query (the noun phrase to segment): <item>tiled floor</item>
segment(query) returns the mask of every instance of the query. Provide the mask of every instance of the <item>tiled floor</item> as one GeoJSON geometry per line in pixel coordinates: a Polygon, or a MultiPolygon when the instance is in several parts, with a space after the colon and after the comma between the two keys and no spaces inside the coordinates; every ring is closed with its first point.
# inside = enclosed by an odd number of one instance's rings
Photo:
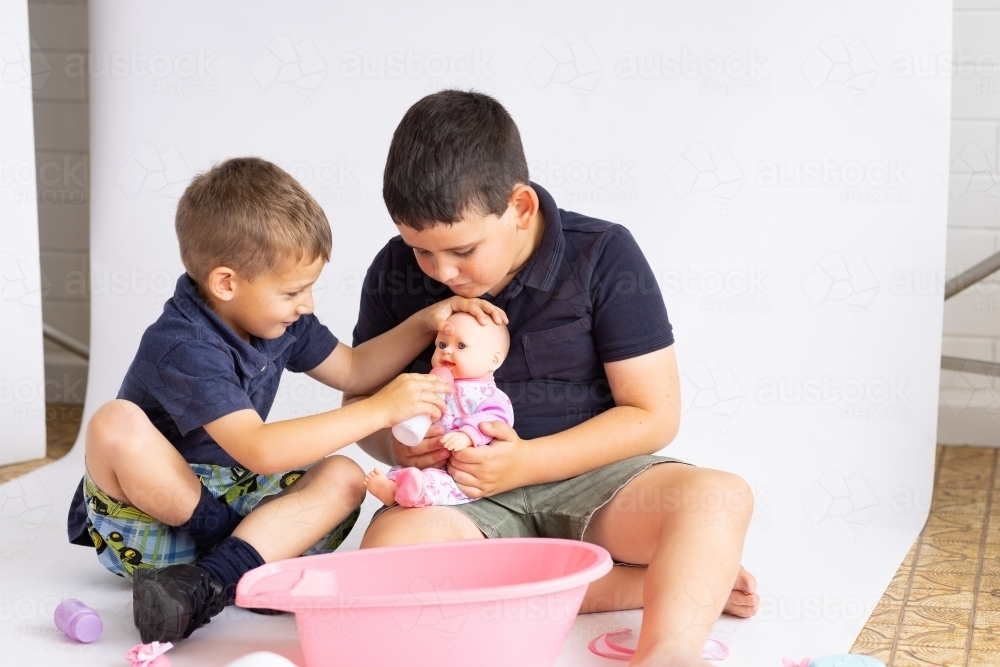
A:
{"type": "Polygon", "coordinates": [[[855,644],[853,651],[879,658],[888,665],[899,667],[934,665],[946,667],[995,667],[1000,664],[1000,498],[994,503],[995,492],[1000,490],[1000,481],[997,477],[999,449],[939,446],[931,513],[926,525],[855,644]]]}
{"type": "MultiPolygon", "coordinates": [[[[950,667],[1000,667],[1000,480],[997,475],[1000,449],[961,447],[939,447],[931,513],[926,525],[855,644],[852,651],[878,658],[891,667],[931,666],[950,667]]],[[[73,406],[50,405],[48,412],[48,446],[46,459],[0,468],[0,482],[5,482],[65,455],[74,443],[80,424],[81,410],[73,406]]]]}
{"type": "Polygon", "coordinates": [[[82,407],[71,405],[49,404],[46,411],[47,443],[46,457],[41,459],[7,466],[0,466],[0,483],[6,482],[62,457],[70,451],[76,439],[80,426],[82,415],[82,407]]]}

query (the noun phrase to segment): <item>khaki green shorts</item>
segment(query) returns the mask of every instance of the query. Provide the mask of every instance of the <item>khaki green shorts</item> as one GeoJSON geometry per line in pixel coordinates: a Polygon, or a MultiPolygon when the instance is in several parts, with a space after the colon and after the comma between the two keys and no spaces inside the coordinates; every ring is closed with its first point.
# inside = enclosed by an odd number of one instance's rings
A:
{"type": "MultiPolygon", "coordinates": [[[[664,463],[684,463],[672,458],[653,455],[646,455],[629,458],[562,481],[523,487],[451,508],[469,517],[488,538],[541,537],[581,540],[586,529],[595,512],[607,503],[630,481],[653,465],[664,463]]],[[[376,511],[372,521],[389,507],[385,506],[376,511]]]]}

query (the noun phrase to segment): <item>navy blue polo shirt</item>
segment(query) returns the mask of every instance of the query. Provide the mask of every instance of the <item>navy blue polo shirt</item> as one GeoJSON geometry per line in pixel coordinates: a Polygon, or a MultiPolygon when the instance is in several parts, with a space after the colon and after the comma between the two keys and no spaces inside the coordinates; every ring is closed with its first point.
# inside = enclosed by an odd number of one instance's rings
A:
{"type": "MultiPolygon", "coordinates": [[[[315,368],[331,354],[338,342],[335,336],[311,314],[302,316],[276,339],[260,339],[252,336],[249,343],[243,340],[208,307],[189,275],[179,277],[173,297],[166,302],[163,313],[144,333],[135,357],[126,374],[118,396],[139,406],[154,425],[188,462],[233,467],[240,465],[209,436],[202,426],[236,411],[253,409],[266,420],[274,400],[283,370],[304,372],[315,368]]],[[[80,537],[82,544],[91,544],[86,532],[81,482],[70,511],[69,524],[70,541],[80,537]]]]}
{"type": "MultiPolygon", "coordinates": [[[[481,296],[507,311],[511,341],[508,357],[494,374],[498,387],[512,399],[518,434],[527,440],[563,431],[615,406],[603,364],[636,357],[670,346],[674,340],[666,308],[651,268],[628,229],[620,225],[559,209],[550,194],[533,182],[546,223],[541,244],[530,260],[496,298],[488,294],[481,296]]],[[[413,250],[398,236],[390,240],[373,260],[364,282],[359,317],[353,336],[355,346],[388,331],[422,308],[454,295],[448,287],[421,273],[413,250]]],[[[410,365],[409,372],[428,372],[434,346],[430,346],[410,365]]]]}

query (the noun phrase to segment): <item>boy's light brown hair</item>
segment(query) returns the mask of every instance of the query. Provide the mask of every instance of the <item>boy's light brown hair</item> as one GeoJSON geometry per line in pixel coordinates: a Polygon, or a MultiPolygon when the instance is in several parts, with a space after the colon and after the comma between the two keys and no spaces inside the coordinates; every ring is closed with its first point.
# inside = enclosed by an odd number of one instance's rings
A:
{"type": "Polygon", "coordinates": [[[227,160],[196,176],[185,190],[178,204],[175,225],[183,266],[197,284],[204,284],[213,269],[223,265],[233,270],[241,277],[251,281],[267,271],[279,268],[284,262],[330,258],[332,242],[330,225],[322,209],[312,196],[289,174],[273,163],[253,156],[227,160]]]}

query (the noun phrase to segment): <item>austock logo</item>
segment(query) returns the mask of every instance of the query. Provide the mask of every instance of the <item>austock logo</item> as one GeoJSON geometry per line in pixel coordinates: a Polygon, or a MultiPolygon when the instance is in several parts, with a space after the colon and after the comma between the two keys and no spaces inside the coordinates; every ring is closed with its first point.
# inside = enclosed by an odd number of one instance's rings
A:
{"type": "Polygon", "coordinates": [[[452,594],[456,591],[448,580],[437,586],[422,578],[416,578],[405,593],[398,599],[390,612],[404,633],[419,628],[433,628],[440,638],[445,649],[450,650],[453,646],[453,640],[468,619],[468,608],[463,604],[446,604],[441,602],[439,593],[452,594]]]}
{"type": "Polygon", "coordinates": [[[568,87],[580,96],[580,105],[586,106],[586,97],[596,88],[603,73],[603,65],[586,38],[581,36],[574,43],[560,35],[552,34],[527,64],[526,70],[529,77],[539,90],[554,85],[563,85],[568,87]]]}
{"type": "Polygon", "coordinates": [[[266,90],[275,85],[286,84],[291,85],[303,94],[312,95],[318,90],[326,76],[329,67],[308,35],[297,41],[283,35],[275,35],[254,61],[251,67],[251,73],[262,89],[266,90]]]}
{"type": "Polygon", "coordinates": [[[160,151],[151,144],[145,142],[140,144],[134,152],[117,172],[116,181],[123,192],[130,199],[141,192],[150,192],[159,194],[167,200],[176,199],[180,197],[193,175],[173,145],[168,146],[164,151],[160,151]]]}
{"type": "Polygon", "coordinates": [[[814,90],[830,85],[842,85],[856,97],[858,107],[863,103],[862,95],[868,91],[878,74],[879,66],[860,36],[856,36],[849,42],[837,36],[827,34],[802,65],[802,73],[814,90]]]}
{"type": "Polygon", "coordinates": [[[703,193],[719,204],[723,205],[722,212],[727,213],[726,206],[732,203],[744,181],[744,174],[726,146],[721,145],[713,151],[701,143],[692,143],[670,170],[667,176],[668,184],[678,197],[685,197],[692,193],[703,193]]]}
{"type": "Polygon", "coordinates": [[[873,301],[879,290],[879,283],[861,254],[856,254],[848,260],[838,253],[828,250],[802,283],[802,288],[808,300],[816,308],[828,302],[842,302],[854,313],[858,324],[863,323],[863,315],[873,301]]]}
{"type": "Polygon", "coordinates": [[[52,71],[51,65],[43,53],[35,46],[33,59],[28,43],[22,42],[7,34],[0,34],[0,83],[18,86],[27,93],[38,92],[44,86],[52,71]]]}
{"type": "Polygon", "coordinates": [[[704,361],[692,361],[685,370],[683,376],[694,388],[682,392],[686,402],[690,401],[685,409],[698,410],[707,410],[718,420],[720,431],[724,432],[728,431],[728,424],[742,403],[745,393],[726,363],[722,362],[711,369],[704,361]]]}
{"type": "MultiPolygon", "coordinates": [[[[861,471],[857,470],[847,478],[840,470],[827,469],[804,496],[800,504],[813,524],[817,524],[829,520],[841,520],[856,528],[861,528],[871,523],[879,508],[879,500],[861,471]]],[[[861,540],[861,535],[857,534],[856,539],[861,540]]]]}

